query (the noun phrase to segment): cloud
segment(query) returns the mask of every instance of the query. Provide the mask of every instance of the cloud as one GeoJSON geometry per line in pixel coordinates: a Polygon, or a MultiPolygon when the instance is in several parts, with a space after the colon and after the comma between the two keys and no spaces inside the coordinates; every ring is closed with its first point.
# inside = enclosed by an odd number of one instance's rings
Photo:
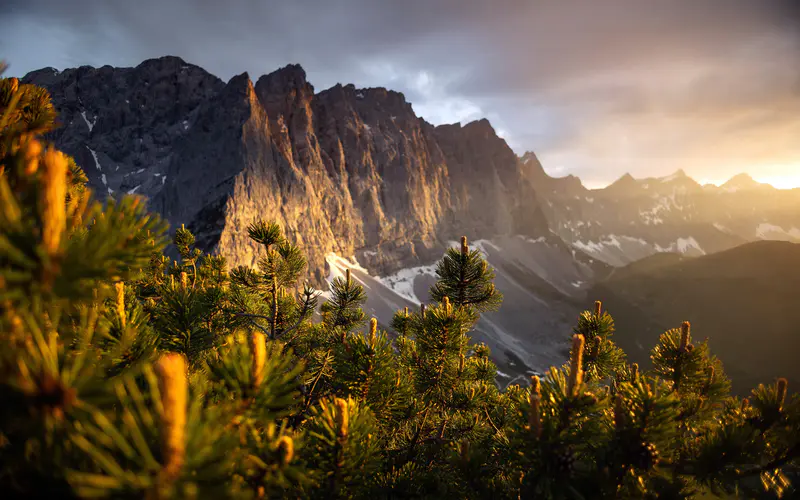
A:
{"type": "Polygon", "coordinates": [[[722,180],[743,170],[756,177],[778,175],[800,165],[800,5],[796,0],[606,0],[602,2],[526,0],[290,0],[278,1],[144,0],[136,2],[113,0],[6,0],[0,8],[0,55],[7,58],[14,74],[45,66],[72,67],[84,64],[131,66],[151,57],[176,54],[226,79],[245,70],[255,77],[288,63],[300,62],[317,88],[351,82],[359,86],[385,86],[404,92],[419,115],[434,123],[466,121],[486,116],[517,153],[534,149],[546,168],[556,174],[573,173],[594,184],[612,181],[627,170],[636,176],[663,175],[681,167],[698,178],[722,180]]]}

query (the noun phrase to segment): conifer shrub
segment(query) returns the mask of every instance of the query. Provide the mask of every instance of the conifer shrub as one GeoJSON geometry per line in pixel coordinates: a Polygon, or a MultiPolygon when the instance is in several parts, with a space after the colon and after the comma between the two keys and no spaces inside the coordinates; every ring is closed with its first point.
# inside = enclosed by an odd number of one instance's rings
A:
{"type": "Polygon", "coordinates": [[[599,303],[579,316],[572,335],[570,360],[529,383],[499,390],[490,350],[469,337],[482,312],[497,310],[502,298],[492,283],[493,270],[465,238],[440,261],[430,303],[416,311],[399,310],[387,326],[364,314],[365,290],[349,272],[331,283],[327,299],[302,279],[307,261],[278,225],[263,220],[241,229],[263,248],[257,268],[229,268],[222,257],[201,253],[185,226],[176,230],[172,241],[181,259],[166,259],[167,226],[135,196],[95,201],[79,166],[42,139],[56,116],[45,90],[3,78],[0,87],[0,490],[11,497],[192,498],[687,498],[791,494],[800,456],[800,398],[788,395],[785,379],[755,388],[748,399],[732,398],[723,366],[705,343],[693,342],[690,323],[664,333],[652,351],[653,370],[641,371],[614,343],[614,321],[599,303]]]}

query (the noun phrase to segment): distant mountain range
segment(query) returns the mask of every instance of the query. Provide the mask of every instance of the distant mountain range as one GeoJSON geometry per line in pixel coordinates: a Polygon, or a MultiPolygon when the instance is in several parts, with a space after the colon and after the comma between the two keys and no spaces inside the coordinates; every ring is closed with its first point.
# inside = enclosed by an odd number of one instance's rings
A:
{"type": "Polygon", "coordinates": [[[386,326],[394,310],[428,301],[427,288],[433,280],[433,264],[463,233],[472,238],[498,272],[497,285],[506,296],[501,312],[486,315],[474,336],[492,347],[503,381],[521,380],[565,359],[569,332],[580,308],[589,306],[598,290],[593,287],[624,265],[662,251],[691,256],[715,253],[760,239],[800,240],[800,190],[780,191],[739,175],[722,187],[701,186],[680,171],[667,178],[637,180],[627,175],[602,190],[587,190],[576,177],[549,177],[532,152],[518,158],[486,120],[437,127],[416,116],[403,94],[382,88],[361,89],[344,84],[316,93],[300,66],[290,65],[252,81],[246,73],[224,82],[199,67],[172,56],[145,61],[135,68],[83,67],[61,71],[49,68],[34,71],[22,79],[49,89],[62,125],[50,138],[83,167],[95,192],[102,197],[125,193],[141,195],[174,226],[186,223],[203,249],[224,255],[231,265],[255,263],[258,249],[246,236],[245,225],[257,218],[276,219],[309,258],[309,278],[319,286],[348,266],[368,288],[368,309],[386,326]]]}
{"type": "Polygon", "coordinates": [[[527,167],[526,174],[534,185],[551,230],[574,248],[614,266],[622,265],[659,252],[675,252],[688,255],[704,255],[728,249],[746,242],[766,239],[800,242],[800,189],[782,190],[755,181],[746,174],[737,175],[721,186],[701,185],[680,170],[669,176],[661,178],[634,179],[629,173],[603,189],[586,189],[575,176],[556,178],[548,176],[533,153],[527,153],[520,161],[527,167]]]}

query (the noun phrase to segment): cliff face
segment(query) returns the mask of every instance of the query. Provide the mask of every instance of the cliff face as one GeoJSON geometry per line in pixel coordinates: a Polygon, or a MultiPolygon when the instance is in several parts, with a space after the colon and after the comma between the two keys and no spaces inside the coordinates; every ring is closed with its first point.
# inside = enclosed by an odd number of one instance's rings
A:
{"type": "Polygon", "coordinates": [[[342,84],[316,94],[300,66],[290,65],[252,82],[247,74],[237,75],[226,84],[203,70],[172,56],[146,61],[135,68],[85,67],[58,72],[49,68],[30,73],[23,80],[49,88],[63,125],[52,137],[57,146],[74,156],[86,171],[92,185],[100,197],[126,192],[144,195],[174,225],[184,223],[196,233],[200,246],[226,256],[231,265],[254,264],[257,250],[246,237],[245,226],[257,218],[275,219],[308,255],[312,274],[319,283],[325,275],[325,254],[354,257],[373,274],[384,274],[438,258],[446,245],[464,233],[475,239],[516,234],[532,237],[546,235],[549,229],[532,185],[517,157],[486,120],[460,125],[433,126],[417,116],[402,94],[381,88],[361,89],[342,84]]]}

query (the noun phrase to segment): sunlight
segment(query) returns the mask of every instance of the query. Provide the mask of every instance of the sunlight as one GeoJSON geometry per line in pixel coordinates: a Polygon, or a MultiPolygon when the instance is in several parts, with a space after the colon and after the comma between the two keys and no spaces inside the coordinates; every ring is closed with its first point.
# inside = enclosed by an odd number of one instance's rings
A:
{"type": "MultiPolygon", "coordinates": [[[[761,165],[757,167],[746,170],[756,182],[768,184],[779,189],[789,189],[800,188],[800,164],[773,164],[769,165],[761,165]],[[760,175],[758,172],[764,172],[760,175]]],[[[711,184],[718,186],[725,184],[729,180],[728,178],[722,179],[697,178],[696,181],[702,185],[711,184]]]]}
{"type": "Polygon", "coordinates": [[[800,165],[793,165],[786,168],[792,170],[792,174],[780,175],[774,175],[762,176],[754,175],[753,177],[756,181],[769,184],[780,189],[787,189],[800,188],[800,165]]]}

